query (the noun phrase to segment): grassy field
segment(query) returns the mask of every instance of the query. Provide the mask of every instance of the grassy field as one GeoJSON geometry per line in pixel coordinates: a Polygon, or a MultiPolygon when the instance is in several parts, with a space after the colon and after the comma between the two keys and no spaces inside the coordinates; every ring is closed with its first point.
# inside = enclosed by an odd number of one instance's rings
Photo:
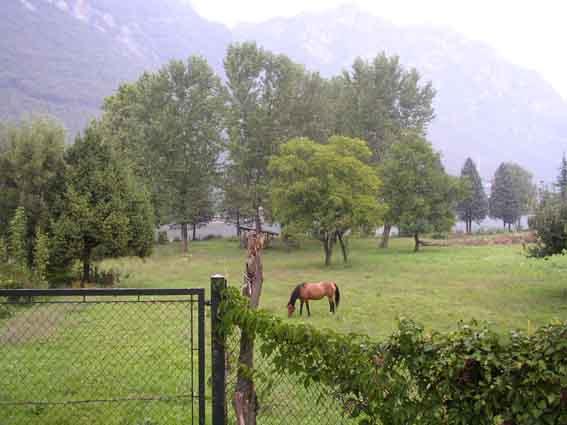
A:
{"type": "MultiPolygon", "coordinates": [[[[278,246],[265,250],[264,261],[265,280],[261,306],[279,316],[286,317],[286,305],[291,291],[296,284],[305,281],[334,280],[340,286],[342,298],[338,314],[334,317],[328,313],[328,304],[324,300],[312,302],[310,319],[295,317],[290,320],[302,320],[319,327],[327,327],[342,332],[366,333],[374,337],[383,337],[395,330],[397,318],[401,316],[413,319],[432,329],[442,331],[454,329],[457,322],[475,319],[489,322],[498,332],[513,329],[531,330],[555,319],[567,320],[567,256],[549,260],[527,259],[519,245],[496,246],[428,247],[418,254],[412,253],[412,241],[408,239],[393,239],[390,250],[377,249],[374,239],[355,239],[350,242],[351,263],[343,266],[336,252],[333,266],[323,266],[322,249],[317,242],[306,243],[301,249],[288,251],[278,246]]],[[[121,270],[126,277],[121,285],[133,287],[208,287],[210,274],[223,273],[231,285],[240,285],[246,251],[238,248],[237,243],[224,240],[191,243],[189,256],[182,255],[179,244],[158,247],[154,255],[147,260],[127,259],[107,261],[104,266],[121,270]]]]}
{"type": "MultiPolygon", "coordinates": [[[[196,372],[187,341],[187,311],[152,303],[141,306],[134,303],[121,306],[101,303],[81,304],[62,304],[21,307],[0,304],[0,376],[8,379],[0,380],[0,403],[33,400],[34,404],[4,406],[0,411],[0,424],[118,424],[161,425],[179,423],[191,417],[190,402],[135,402],[133,398],[150,398],[155,395],[184,395],[196,372]],[[118,403],[103,402],[108,397],[125,400],[118,403]],[[80,400],[99,400],[86,405],[80,400]]],[[[395,329],[397,317],[403,316],[424,324],[428,330],[453,330],[459,321],[479,320],[491,323],[494,329],[504,333],[510,329],[532,330],[555,319],[567,320],[567,256],[546,261],[526,259],[519,245],[429,247],[417,254],[412,253],[412,240],[394,239],[390,250],[379,250],[374,239],[353,239],[351,243],[351,264],[343,265],[337,257],[333,266],[324,267],[321,248],[317,242],[306,243],[301,249],[288,251],[276,246],[265,251],[264,264],[265,279],[261,306],[281,317],[286,317],[286,304],[293,286],[303,281],[335,280],[341,288],[341,303],[337,316],[330,315],[326,301],[312,302],[312,318],[295,316],[289,321],[303,322],[344,332],[366,333],[377,339],[385,337],[395,329]]],[[[191,243],[189,255],[183,255],[178,243],[158,247],[153,257],[143,260],[129,258],[106,261],[102,266],[119,270],[123,276],[121,287],[209,287],[209,277],[216,273],[223,273],[232,285],[240,285],[246,252],[230,240],[191,243]]],[[[289,417],[304,418],[299,423],[320,424],[332,417],[335,423],[349,423],[341,414],[341,408],[325,389],[315,385],[306,390],[290,376],[273,377],[276,385],[267,393],[263,386],[258,387],[262,405],[258,424],[290,424],[289,417]],[[323,411],[315,413],[312,404],[317,400],[323,411]]],[[[207,365],[207,394],[210,395],[210,369],[207,365]]],[[[268,364],[263,372],[271,374],[268,364]]]]}

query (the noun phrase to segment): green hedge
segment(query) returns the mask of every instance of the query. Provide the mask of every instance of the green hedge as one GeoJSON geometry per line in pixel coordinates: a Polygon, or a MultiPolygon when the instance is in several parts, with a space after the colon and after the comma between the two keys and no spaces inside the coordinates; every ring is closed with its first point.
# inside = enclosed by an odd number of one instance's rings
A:
{"type": "Polygon", "coordinates": [[[401,320],[397,331],[388,340],[377,343],[362,335],[337,333],[330,330],[319,330],[307,325],[291,324],[264,311],[253,311],[247,308],[247,303],[233,287],[226,291],[221,308],[222,332],[229,333],[235,325],[260,337],[260,350],[271,355],[278,370],[299,376],[306,385],[319,382],[331,387],[342,395],[342,400],[349,415],[359,418],[359,424],[405,425],[410,424],[491,424],[513,425],[544,424],[567,425],[567,323],[557,323],[542,328],[532,335],[513,332],[507,339],[474,322],[448,334],[426,334],[422,327],[409,320],[401,320]]]}

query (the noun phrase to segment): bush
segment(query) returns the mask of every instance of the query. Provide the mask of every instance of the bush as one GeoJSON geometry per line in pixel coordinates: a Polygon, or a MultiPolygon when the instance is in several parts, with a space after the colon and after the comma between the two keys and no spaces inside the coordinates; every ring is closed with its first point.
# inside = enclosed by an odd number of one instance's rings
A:
{"type": "Polygon", "coordinates": [[[357,418],[359,424],[380,424],[384,425],[417,424],[428,425],[449,424],[453,425],[556,424],[567,424],[567,322],[553,324],[540,329],[531,337],[514,331],[508,340],[473,322],[469,325],[462,325],[455,331],[447,334],[435,333],[427,336],[422,327],[409,320],[400,320],[398,331],[385,341],[377,344],[365,336],[340,334],[329,330],[320,330],[307,325],[292,325],[263,311],[255,311],[247,308],[247,301],[240,296],[235,288],[229,288],[225,293],[221,309],[221,333],[229,334],[236,325],[244,332],[254,335],[259,342],[261,354],[270,356],[276,371],[297,375],[306,386],[316,383],[326,385],[329,390],[351,406],[350,415],[357,418]]]}
{"type": "Polygon", "coordinates": [[[98,286],[107,287],[112,287],[120,283],[122,274],[119,270],[114,269],[110,269],[106,270],[95,267],[93,270],[92,278],[92,282],[98,286]]]}
{"type": "Polygon", "coordinates": [[[536,231],[538,241],[535,246],[528,248],[528,255],[534,257],[546,257],[557,254],[562,254],[567,248],[567,204],[556,202],[546,202],[538,208],[535,216],[531,217],[529,221],[530,228],[536,231]]]}

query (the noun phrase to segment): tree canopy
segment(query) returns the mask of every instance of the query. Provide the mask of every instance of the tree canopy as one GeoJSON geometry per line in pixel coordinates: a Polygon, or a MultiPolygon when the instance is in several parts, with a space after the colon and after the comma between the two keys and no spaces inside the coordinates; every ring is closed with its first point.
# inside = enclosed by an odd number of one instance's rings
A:
{"type": "Polygon", "coordinates": [[[109,257],[128,255],[146,256],[151,253],[153,242],[153,214],[149,197],[144,188],[138,185],[126,165],[121,163],[108,144],[104,142],[101,129],[93,123],[82,137],[78,137],[74,144],[66,153],[66,159],[68,170],[61,214],[53,227],[53,250],[54,266],[62,267],[76,260],[80,260],[83,265],[82,282],[90,281],[93,262],[109,257]]]}
{"type": "Polygon", "coordinates": [[[326,144],[319,144],[303,137],[291,140],[282,146],[280,153],[272,158],[269,167],[272,177],[272,202],[274,217],[285,226],[292,226],[295,232],[308,232],[322,242],[325,252],[325,265],[330,264],[334,243],[338,240],[343,251],[343,259],[347,262],[347,251],[345,237],[347,231],[355,229],[360,226],[375,226],[380,223],[383,207],[378,202],[377,197],[380,181],[373,167],[367,164],[371,157],[371,152],[364,141],[345,137],[332,136],[326,144]]]}
{"type": "Polygon", "coordinates": [[[367,141],[372,152],[372,162],[379,162],[389,146],[399,140],[403,132],[411,131],[424,137],[428,126],[434,117],[432,102],[436,92],[430,82],[422,84],[420,76],[416,69],[407,70],[403,68],[397,56],[388,57],[384,52],[369,61],[359,58],[354,61],[351,70],[345,71],[333,81],[338,86],[337,105],[337,133],[360,138],[367,141]]]}
{"type": "Polygon", "coordinates": [[[493,180],[490,201],[490,216],[502,220],[505,227],[511,228],[512,224],[518,223],[521,217],[529,212],[535,198],[536,189],[532,182],[532,175],[527,171],[518,165],[513,163],[502,163],[496,171],[493,180]]]}
{"type": "Polygon", "coordinates": [[[61,205],[60,196],[62,192],[65,170],[64,155],[65,131],[59,123],[47,117],[35,117],[21,122],[17,125],[9,123],[0,127],[0,237],[6,237],[10,221],[20,206],[23,210],[26,224],[24,233],[27,261],[30,266],[33,262],[33,253],[35,241],[36,228],[40,227],[46,232],[50,231],[52,221],[61,205]]]}
{"type": "Polygon", "coordinates": [[[418,134],[410,133],[403,136],[403,142],[393,145],[388,151],[380,168],[380,174],[383,184],[380,194],[383,201],[389,206],[385,219],[414,235],[416,252],[423,243],[419,240],[419,235],[426,232],[435,231],[441,232],[450,230],[455,220],[455,212],[456,204],[462,193],[462,189],[457,179],[447,175],[442,165],[439,153],[434,152],[432,146],[418,134]]]}
{"type": "Polygon", "coordinates": [[[208,213],[212,208],[211,192],[217,177],[219,156],[224,147],[223,132],[225,128],[225,117],[226,91],[219,79],[204,59],[194,56],[185,61],[172,61],[154,74],[144,74],[135,84],[123,85],[117,94],[106,100],[103,126],[108,137],[122,157],[133,163],[136,174],[151,188],[153,204],[158,214],[158,220],[181,224],[185,252],[187,248],[187,224],[199,223],[213,215],[208,213]]]}
{"type": "Polygon", "coordinates": [[[488,202],[488,198],[484,190],[481,178],[474,163],[471,158],[467,158],[461,172],[461,178],[467,187],[467,195],[459,203],[457,207],[457,211],[460,219],[466,223],[466,229],[467,233],[471,233],[472,229],[472,221],[479,222],[485,219],[488,214],[489,207],[488,202]]]}

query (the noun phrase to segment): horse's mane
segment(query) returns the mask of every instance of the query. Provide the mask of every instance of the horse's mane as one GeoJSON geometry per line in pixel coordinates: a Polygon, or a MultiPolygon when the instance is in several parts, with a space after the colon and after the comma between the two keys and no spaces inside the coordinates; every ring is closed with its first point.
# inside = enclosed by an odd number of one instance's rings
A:
{"type": "Polygon", "coordinates": [[[288,305],[295,305],[296,302],[300,295],[300,292],[301,286],[302,288],[305,283],[299,283],[294,289],[291,294],[290,299],[288,303],[288,305]]]}

